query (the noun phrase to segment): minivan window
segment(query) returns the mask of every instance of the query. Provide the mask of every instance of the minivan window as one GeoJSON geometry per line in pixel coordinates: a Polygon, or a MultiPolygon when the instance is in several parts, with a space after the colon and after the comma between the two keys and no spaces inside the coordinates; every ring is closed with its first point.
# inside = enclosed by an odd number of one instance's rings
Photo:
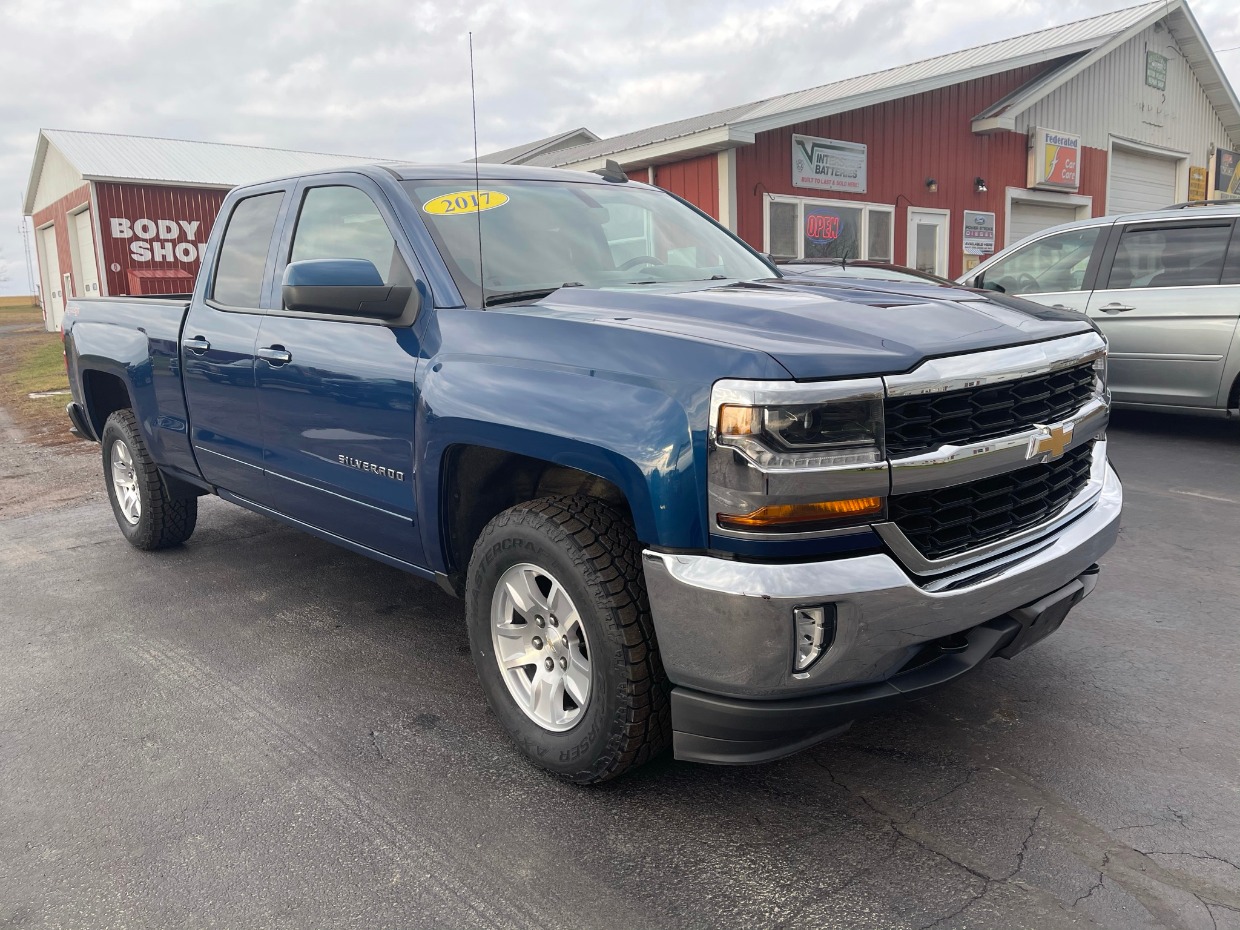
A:
{"type": "Polygon", "coordinates": [[[1031,242],[992,264],[977,281],[975,286],[1015,295],[1076,291],[1083,290],[1088,265],[1099,236],[1105,227],[1093,226],[1063,232],[1031,242]]]}
{"type": "Polygon", "coordinates": [[[1119,242],[1107,283],[1107,289],[1117,289],[1214,285],[1219,284],[1231,230],[1229,223],[1208,226],[1154,227],[1130,226],[1125,229],[1119,242]]]}
{"type": "Polygon", "coordinates": [[[229,307],[258,308],[260,304],[264,272],[276,220],[284,196],[283,192],[278,191],[242,199],[234,207],[221,244],[211,297],[216,301],[229,307]]]}

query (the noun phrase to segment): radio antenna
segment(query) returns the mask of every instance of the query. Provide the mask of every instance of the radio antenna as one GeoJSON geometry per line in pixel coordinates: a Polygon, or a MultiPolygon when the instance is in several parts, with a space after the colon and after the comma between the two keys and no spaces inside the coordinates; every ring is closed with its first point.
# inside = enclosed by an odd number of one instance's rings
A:
{"type": "Polygon", "coordinates": [[[473,134],[473,148],[475,175],[475,182],[474,201],[477,230],[479,262],[479,280],[482,308],[486,308],[486,290],[483,257],[483,250],[481,216],[481,202],[478,146],[477,135],[476,96],[474,68],[474,61],[472,39],[472,31],[468,32],[471,96],[471,110],[473,134]]]}

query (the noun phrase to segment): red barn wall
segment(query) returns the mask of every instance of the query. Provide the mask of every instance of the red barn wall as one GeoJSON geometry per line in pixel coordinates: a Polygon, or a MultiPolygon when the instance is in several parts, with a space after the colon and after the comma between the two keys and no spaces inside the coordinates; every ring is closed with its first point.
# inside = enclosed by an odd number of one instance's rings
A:
{"type": "MultiPolygon", "coordinates": [[[[1027,135],[1008,131],[984,136],[971,132],[972,118],[1006,95],[1057,65],[1058,61],[1015,70],[780,129],[759,133],[754,143],[736,149],[738,235],[759,250],[764,246],[764,194],[775,194],[898,205],[894,220],[894,260],[903,264],[907,256],[907,206],[950,210],[949,274],[963,274],[961,210],[990,211],[996,213],[998,245],[1004,242],[1005,187],[1025,188],[1027,180],[1027,135]],[[845,195],[793,187],[791,172],[793,133],[867,144],[867,193],[845,195]],[[986,180],[987,193],[975,192],[975,177],[986,180]],[[928,177],[938,181],[937,193],[930,193],[924,184],[928,177]]],[[[1102,212],[1105,187],[1105,152],[1100,165],[1093,151],[1085,161],[1081,194],[1095,194],[1095,211],[1102,212]]]]}
{"type": "MultiPolygon", "coordinates": [[[[62,276],[62,281],[52,282],[52,290],[61,290],[64,273],[71,273],[73,290],[65,293],[64,300],[77,296],[85,296],[78,293],[79,284],[72,260],[70,240],[72,225],[68,218],[71,211],[75,212],[88,203],[90,198],[90,185],[86,183],[31,216],[35,230],[45,226],[50,222],[54,224],[59,268],[62,276]]],[[[45,310],[49,306],[50,294],[41,294],[45,310]]],[[[40,267],[40,289],[42,285],[43,269],[40,267]]]]}
{"type": "Polygon", "coordinates": [[[682,197],[717,219],[719,206],[718,157],[714,153],[673,163],[657,166],[655,170],[655,184],[682,197]]]}
{"type": "Polygon", "coordinates": [[[102,262],[99,270],[110,295],[177,293],[191,290],[200,265],[200,258],[227,190],[185,188],[97,182],[95,187],[98,224],[97,235],[101,244],[102,262]]]}

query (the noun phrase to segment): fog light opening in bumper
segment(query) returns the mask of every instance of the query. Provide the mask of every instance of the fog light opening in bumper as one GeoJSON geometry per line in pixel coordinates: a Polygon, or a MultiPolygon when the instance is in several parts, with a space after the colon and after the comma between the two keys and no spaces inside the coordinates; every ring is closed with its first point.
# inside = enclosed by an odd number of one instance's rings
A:
{"type": "Polygon", "coordinates": [[[800,674],[808,671],[828,649],[834,639],[835,629],[835,605],[820,605],[816,606],[795,608],[793,612],[795,641],[794,660],[794,672],[800,674]]]}

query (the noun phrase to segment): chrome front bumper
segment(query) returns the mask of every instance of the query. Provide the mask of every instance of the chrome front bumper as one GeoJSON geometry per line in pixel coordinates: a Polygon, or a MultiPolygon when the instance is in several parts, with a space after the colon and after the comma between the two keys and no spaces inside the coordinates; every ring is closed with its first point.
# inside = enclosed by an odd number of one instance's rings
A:
{"type": "Polygon", "coordinates": [[[644,551],[645,576],[663,664],[673,685],[724,697],[765,701],[801,697],[883,681],[898,672],[926,642],[971,629],[1044,598],[1081,576],[1113,545],[1118,535],[1122,495],[1120,481],[1105,460],[1105,442],[1098,442],[1101,461],[1086,491],[1094,501],[1069,522],[1054,521],[1020,547],[931,580],[914,576],[890,554],[882,553],[807,563],[755,563],[699,556],[644,551]],[[836,610],[835,640],[808,672],[794,673],[794,608],[830,603],[836,610]]]}

